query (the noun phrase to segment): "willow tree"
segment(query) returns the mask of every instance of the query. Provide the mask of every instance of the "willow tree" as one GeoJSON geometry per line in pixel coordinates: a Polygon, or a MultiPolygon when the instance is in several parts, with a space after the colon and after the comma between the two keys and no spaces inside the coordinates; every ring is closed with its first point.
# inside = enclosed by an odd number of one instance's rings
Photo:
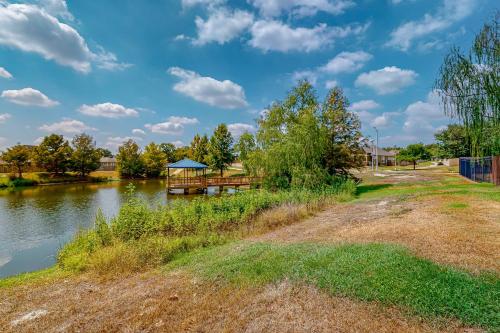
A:
{"type": "Polygon", "coordinates": [[[487,155],[500,154],[500,57],[499,22],[500,14],[497,13],[492,22],[486,23],[476,37],[468,54],[464,54],[458,47],[454,47],[445,58],[436,81],[435,87],[443,101],[445,113],[450,116],[458,119],[465,126],[467,135],[470,141],[473,155],[478,157],[487,155]]]}
{"type": "Polygon", "coordinates": [[[340,88],[332,89],[327,95],[324,102],[320,103],[313,88],[309,82],[303,81],[291,90],[284,100],[274,102],[269,108],[265,116],[259,120],[259,128],[257,132],[257,148],[249,154],[247,163],[251,166],[252,172],[262,174],[265,178],[265,186],[272,188],[285,188],[289,187],[317,189],[326,186],[340,179],[351,176],[349,171],[360,166],[362,161],[361,157],[359,121],[356,115],[348,111],[349,102],[340,88]]]}

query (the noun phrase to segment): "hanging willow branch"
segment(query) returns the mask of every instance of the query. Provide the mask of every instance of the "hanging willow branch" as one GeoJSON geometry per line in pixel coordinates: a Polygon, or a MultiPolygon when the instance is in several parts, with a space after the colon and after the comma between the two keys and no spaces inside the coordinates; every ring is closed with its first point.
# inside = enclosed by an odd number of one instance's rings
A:
{"type": "Polygon", "coordinates": [[[435,88],[441,97],[446,114],[461,121],[466,128],[472,147],[473,156],[483,156],[493,154],[500,154],[500,56],[499,21],[500,14],[497,13],[492,22],[485,24],[475,39],[474,43],[468,55],[464,55],[459,48],[453,47],[450,52],[445,58],[435,84],[435,88]]]}

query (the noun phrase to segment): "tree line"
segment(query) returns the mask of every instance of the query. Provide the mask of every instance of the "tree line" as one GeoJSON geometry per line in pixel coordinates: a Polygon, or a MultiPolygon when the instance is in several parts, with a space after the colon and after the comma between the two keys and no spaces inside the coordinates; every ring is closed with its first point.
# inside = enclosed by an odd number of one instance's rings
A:
{"type": "MultiPolygon", "coordinates": [[[[125,141],[119,148],[116,155],[117,169],[121,177],[126,178],[148,177],[153,178],[162,176],[168,164],[186,158],[190,158],[201,163],[205,163],[222,175],[224,171],[236,158],[238,144],[234,144],[234,139],[225,124],[220,124],[209,139],[206,135],[201,136],[196,134],[189,146],[177,147],[170,143],[157,144],[152,142],[142,150],[136,142],[132,140],[125,141]]],[[[97,147],[93,138],[87,134],[76,135],[71,141],[66,140],[62,135],[52,134],[43,138],[42,142],[37,146],[31,146],[19,144],[6,149],[0,156],[15,172],[18,178],[22,178],[23,174],[28,167],[34,165],[56,176],[60,175],[68,171],[74,172],[81,177],[85,177],[100,167],[100,158],[105,157],[114,157],[108,149],[97,147]]],[[[245,133],[241,138],[252,137],[250,133],[245,133]]]]}

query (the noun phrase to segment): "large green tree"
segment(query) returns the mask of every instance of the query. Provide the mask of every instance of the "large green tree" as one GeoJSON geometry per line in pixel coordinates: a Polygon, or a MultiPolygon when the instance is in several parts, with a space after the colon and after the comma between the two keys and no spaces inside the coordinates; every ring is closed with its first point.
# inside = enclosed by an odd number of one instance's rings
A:
{"type": "Polygon", "coordinates": [[[208,147],[209,141],[207,136],[205,135],[201,136],[197,134],[196,134],[191,142],[189,154],[190,158],[194,160],[195,161],[202,163],[206,163],[208,152],[208,147]]]}
{"type": "Polygon", "coordinates": [[[435,86],[443,101],[446,114],[456,118],[462,122],[466,131],[466,135],[471,146],[471,154],[475,156],[483,156],[500,154],[500,49],[499,12],[493,20],[485,24],[477,35],[469,52],[465,54],[457,47],[452,48],[445,58],[436,81],[435,86]]]}
{"type": "Polygon", "coordinates": [[[13,169],[15,169],[19,178],[22,178],[22,174],[26,166],[28,166],[30,162],[31,154],[31,150],[25,145],[19,144],[9,148],[4,152],[3,152],[1,156],[4,161],[13,169]]]}
{"type": "Polygon", "coordinates": [[[347,112],[348,102],[340,89],[333,89],[328,93],[324,103],[320,103],[313,88],[309,82],[305,81],[294,87],[283,101],[277,101],[270,106],[265,116],[260,119],[257,135],[258,149],[250,154],[249,159],[252,171],[264,175],[266,186],[273,188],[295,187],[300,188],[320,188],[330,183],[337,176],[345,177],[350,175],[348,170],[362,166],[361,161],[362,152],[360,146],[361,137],[359,121],[354,113],[347,112]]]}
{"type": "Polygon", "coordinates": [[[141,155],[141,151],[139,147],[136,142],[131,139],[123,143],[123,145],[119,147],[118,152],[116,156],[118,168],[120,175],[125,178],[133,178],[142,176],[144,172],[144,162],[141,155]]]}
{"type": "Polygon", "coordinates": [[[98,169],[100,164],[101,152],[96,148],[94,140],[90,135],[85,134],[81,134],[75,136],[72,141],[72,146],[73,150],[71,156],[71,170],[77,172],[80,176],[84,177],[89,174],[89,173],[98,169]]]}
{"type": "Polygon", "coordinates": [[[210,167],[214,170],[220,170],[221,177],[223,176],[223,172],[234,160],[234,154],[232,145],[233,143],[233,138],[226,124],[220,124],[215,130],[211,138],[209,143],[207,160],[210,167]]]}
{"type": "Polygon", "coordinates": [[[144,162],[145,172],[148,177],[159,177],[166,168],[167,162],[167,158],[166,154],[162,151],[161,147],[152,142],[146,146],[143,153],[142,157],[144,162]]]}
{"type": "Polygon", "coordinates": [[[56,175],[63,173],[68,169],[71,164],[71,160],[72,150],[67,140],[66,141],[62,135],[52,134],[43,138],[43,141],[35,148],[33,156],[34,160],[38,166],[56,175]]]}
{"type": "Polygon", "coordinates": [[[446,158],[454,158],[471,156],[471,150],[470,145],[468,141],[468,137],[464,126],[456,124],[451,124],[445,129],[436,133],[435,137],[439,150],[439,157],[446,158]]]}
{"type": "Polygon", "coordinates": [[[405,148],[401,150],[397,156],[398,161],[405,161],[413,163],[414,171],[416,168],[417,162],[420,160],[430,160],[430,155],[423,143],[418,143],[416,144],[410,144],[405,148]]]}

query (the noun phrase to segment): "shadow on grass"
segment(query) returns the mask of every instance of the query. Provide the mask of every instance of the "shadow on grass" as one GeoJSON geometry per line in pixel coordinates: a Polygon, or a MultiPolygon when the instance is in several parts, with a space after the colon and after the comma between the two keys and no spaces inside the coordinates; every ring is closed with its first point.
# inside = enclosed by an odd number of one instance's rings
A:
{"type": "Polygon", "coordinates": [[[372,192],[380,191],[388,188],[393,187],[393,184],[367,184],[363,185],[358,185],[355,193],[356,197],[359,197],[364,194],[372,192]]]}

